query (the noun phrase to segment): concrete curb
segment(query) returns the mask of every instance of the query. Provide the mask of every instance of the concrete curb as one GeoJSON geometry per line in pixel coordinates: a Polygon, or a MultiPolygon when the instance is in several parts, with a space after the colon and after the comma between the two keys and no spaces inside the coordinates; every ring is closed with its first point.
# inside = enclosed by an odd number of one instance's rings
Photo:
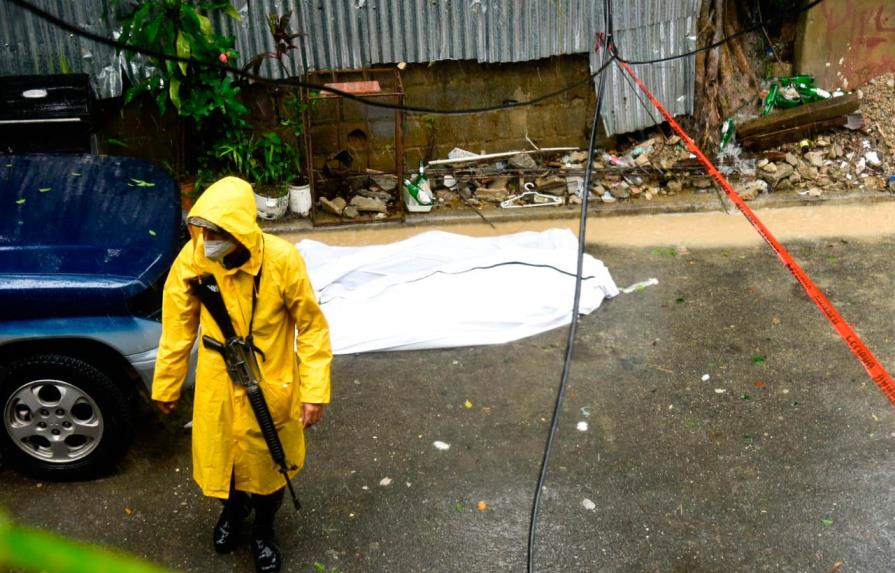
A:
{"type": "MultiPolygon", "coordinates": [[[[327,242],[326,235],[360,234],[369,235],[372,242],[382,242],[373,239],[378,233],[391,234],[413,228],[420,232],[429,228],[466,227],[478,225],[489,229],[488,223],[470,209],[446,209],[427,214],[407,213],[404,221],[352,223],[315,227],[309,219],[291,219],[260,223],[265,232],[286,237],[300,236],[327,242]]],[[[715,192],[682,194],[671,197],[658,197],[654,200],[607,204],[599,203],[589,209],[589,218],[604,218],[706,213],[737,214],[735,206],[726,197],[720,198],[715,192]]],[[[868,205],[895,202],[895,194],[880,192],[847,192],[816,198],[791,194],[767,194],[748,203],[753,210],[782,209],[797,207],[843,206],[868,205]]],[[[563,227],[580,218],[580,209],[574,206],[518,209],[491,209],[481,212],[491,223],[517,228],[530,221],[533,228],[542,228],[551,220],[563,227]]]]}

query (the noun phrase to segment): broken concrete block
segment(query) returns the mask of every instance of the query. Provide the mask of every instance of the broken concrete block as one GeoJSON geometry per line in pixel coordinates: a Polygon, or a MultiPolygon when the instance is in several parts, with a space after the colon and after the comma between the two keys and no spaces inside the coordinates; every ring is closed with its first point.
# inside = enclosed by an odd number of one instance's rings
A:
{"type": "Polygon", "coordinates": [[[349,205],[345,207],[342,213],[342,216],[353,219],[359,216],[359,211],[353,206],[349,205]]]}
{"type": "Polygon", "coordinates": [[[759,193],[766,193],[768,190],[768,184],[764,180],[758,179],[742,185],[737,186],[736,191],[743,199],[747,201],[755,199],[759,193]]]}
{"type": "Polygon", "coordinates": [[[770,164],[775,166],[774,171],[770,172],[767,171],[767,165],[762,171],[761,178],[768,182],[774,189],[780,181],[787,178],[793,174],[794,170],[792,166],[786,163],[782,163],[774,164],[770,164]]]}
{"type": "Polygon", "coordinates": [[[509,195],[507,189],[492,189],[481,187],[476,189],[475,195],[478,199],[492,203],[499,203],[506,200],[509,195]]]}
{"type": "Polygon", "coordinates": [[[320,197],[320,204],[324,211],[337,215],[341,215],[346,206],[346,202],[342,197],[338,197],[332,200],[330,200],[324,197],[320,197]]]}
{"type": "Polygon", "coordinates": [[[361,196],[386,202],[392,198],[391,194],[383,190],[378,190],[364,188],[356,192],[361,196]]]}
{"type": "Polygon", "coordinates": [[[805,154],[806,159],[807,159],[813,167],[819,168],[823,166],[824,162],[824,156],[823,152],[813,151],[805,154]]]}
{"type": "Polygon", "coordinates": [[[397,178],[392,175],[375,175],[370,177],[379,187],[385,191],[390,191],[394,190],[397,186],[397,178]]]}
{"type": "Polygon", "coordinates": [[[508,165],[513,168],[520,169],[536,169],[538,166],[536,161],[528,154],[523,154],[521,153],[508,158],[508,165]]]}
{"type": "Polygon", "coordinates": [[[634,160],[635,165],[642,167],[646,165],[650,164],[650,159],[648,155],[644,153],[645,154],[638,155],[634,160]]]}
{"type": "Polygon", "coordinates": [[[354,207],[361,212],[372,212],[387,213],[387,206],[384,202],[377,199],[374,199],[360,195],[356,195],[350,200],[350,205],[354,207]]]}
{"type": "MultiPolygon", "coordinates": [[[[629,188],[627,184],[623,183],[619,183],[609,187],[609,191],[611,195],[617,199],[626,199],[630,197],[633,188],[629,188]]],[[[639,194],[639,188],[638,191],[639,194]]]]}

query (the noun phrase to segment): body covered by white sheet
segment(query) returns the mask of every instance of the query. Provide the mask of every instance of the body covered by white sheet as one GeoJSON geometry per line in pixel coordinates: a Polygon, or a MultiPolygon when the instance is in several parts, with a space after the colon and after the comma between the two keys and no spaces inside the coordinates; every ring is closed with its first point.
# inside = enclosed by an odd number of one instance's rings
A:
{"type": "MultiPolygon", "coordinates": [[[[306,262],[309,274],[330,325],[334,354],[343,354],[373,351],[440,348],[504,343],[539,333],[570,323],[577,259],[577,239],[570,230],[553,229],[542,232],[524,232],[507,236],[476,238],[438,231],[426,232],[393,244],[358,247],[334,247],[306,239],[297,244],[306,262]]],[[[598,308],[604,298],[615,296],[619,292],[606,266],[599,260],[585,253],[580,313],[587,314],[598,308]]]]}

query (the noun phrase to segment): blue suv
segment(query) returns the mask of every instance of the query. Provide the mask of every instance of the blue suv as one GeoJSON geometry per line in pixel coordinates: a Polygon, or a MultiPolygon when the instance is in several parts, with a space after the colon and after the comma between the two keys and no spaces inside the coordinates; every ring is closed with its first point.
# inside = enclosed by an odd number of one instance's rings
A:
{"type": "Polygon", "coordinates": [[[85,155],[0,155],[0,411],[3,423],[0,444],[3,460],[41,479],[85,479],[108,471],[125,451],[132,435],[132,398],[146,395],[151,381],[160,333],[161,287],[182,240],[179,191],[174,181],[155,164],[132,158],[85,155]]]}

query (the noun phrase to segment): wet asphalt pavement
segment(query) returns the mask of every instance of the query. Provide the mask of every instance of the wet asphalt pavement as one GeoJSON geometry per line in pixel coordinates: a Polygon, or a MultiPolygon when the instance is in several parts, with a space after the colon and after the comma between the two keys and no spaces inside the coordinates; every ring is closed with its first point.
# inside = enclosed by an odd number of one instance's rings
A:
{"type": "MultiPolygon", "coordinates": [[[[656,276],[660,285],[612,299],[582,321],[538,526],[536,571],[649,572],[781,571],[830,573],[841,560],[840,573],[883,573],[895,570],[895,411],[794,280],[767,248],[676,251],[667,248],[607,249],[596,246],[589,250],[606,262],[619,286],[656,276]]],[[[337,357],[334,369],[334,401],[321,425],[309,432],[309,465],[297,481],[305,509],[298,515],[286,504],[278,516],[278,532],[288,571],[524,571],[530,507],[560,372],[567,330],[562,329],[504,346],[337,357]],[[435,448],[435,440],[450,444],[448,451],[435,448]]],[[[0,503],[15,521],[128,551],[175,570],[205,572],[253,571],[246,546],[225,557],[214,554],[209,539],[220,505],[202,497],[191,480],[187,403],[174,416],[165,420],[146,409],[134,445],[114,476],[85,483],[36,483],[7,468],[0,470],[0,503]]],[[[895,239],[871,243],[827,241],[786,245],[889,370],[894,370],[895,239]]]]}

